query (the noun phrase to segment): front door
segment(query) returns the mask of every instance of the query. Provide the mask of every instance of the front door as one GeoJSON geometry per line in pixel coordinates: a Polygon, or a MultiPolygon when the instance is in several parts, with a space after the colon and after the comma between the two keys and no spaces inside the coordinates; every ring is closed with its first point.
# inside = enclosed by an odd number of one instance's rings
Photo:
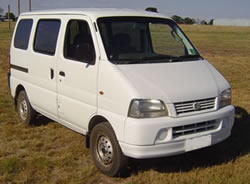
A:
{"type": "Polygon", "coordinates": [[[97,50],[96,44],[93,35],[94,31],[92,27],[88,18],[84,18],[80,19],[76,17],[71,16],[67,18],[67,24],[65,32],[64,48],[62,48],[63,52],[62,56],[58,61],[58,76],[57,78],[58,82],[57,86],[58,94],[58,114],[61,121],[67,124],[72,128],[79,131],[84,133],[88,128],[88,124],[90,117],[97,112],[97,76],[98,64],[96,60],[97,50]]]}

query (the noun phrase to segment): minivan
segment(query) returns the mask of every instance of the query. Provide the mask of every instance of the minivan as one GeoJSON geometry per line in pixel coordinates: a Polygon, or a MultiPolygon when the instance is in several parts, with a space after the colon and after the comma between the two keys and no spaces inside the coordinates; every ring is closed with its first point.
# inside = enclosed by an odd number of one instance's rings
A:
{"type": "Polygon", "coordinates": [[[85,136],[86,145],[90,150],[93,160],[97,168],[106,175],[113,176],[119,175],[127,168],[128,158],[141,159],[163,157],[179,154],[210,146],[220,142],[230,136],[234,120],[234,107],[231,103],[231,92],[230,85],[220,73],[205,59],[201,55],[181,29],[172,19],[158,13],[124,9],[67,9],[30,12],[21,14],[15,28],[10,50],[9,83],[11,94],[14,100],[20,121],[26,123],[35,123],[37,114],[43,115],[85,136]]]}

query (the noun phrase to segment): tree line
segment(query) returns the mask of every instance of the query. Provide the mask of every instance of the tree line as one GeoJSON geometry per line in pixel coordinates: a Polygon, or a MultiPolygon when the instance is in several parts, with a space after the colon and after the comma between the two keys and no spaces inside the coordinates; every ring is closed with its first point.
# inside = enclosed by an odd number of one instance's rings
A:
{"type": "Polygon", "coordinates": [[[212,19],[208,22],[205,20],[196,19],[188,17],[184,18],[181,17],[177,15],[175,15],[171,17],[174,21],[180,24],[198,24],[209,25],[213,25],[213,23],[214,19],[212,19]]]}
{"type": "MultiPolygon", "coordinates": [[[[13,12],[10,12],[10,19],[14,21],[15,21],[17,17],[15,15],[13,12]]],[[[7,11],[3,17],[5,18],[3,19],[8,19],[8,13],[7,11]]],[[[0,9],[0,14],[1,16],[3,12],[4,14],[4,10],[1,6],[0,9]]]]}
{"type": "MultiPolygon", "coordinates": [[[[208,22],[205,20],[196,19],[188,17],[184,18],[181,17],[177,15],[175,15],[171,17],[173,20],[179,24],[198,24],[209,25],[213,25],[213,23],[214,19],[212,19],[208,22]]],[[[158,12],[157,8],[153,7],[149,7],[144,10],[148,11],[158,13],[158,12]]]]}

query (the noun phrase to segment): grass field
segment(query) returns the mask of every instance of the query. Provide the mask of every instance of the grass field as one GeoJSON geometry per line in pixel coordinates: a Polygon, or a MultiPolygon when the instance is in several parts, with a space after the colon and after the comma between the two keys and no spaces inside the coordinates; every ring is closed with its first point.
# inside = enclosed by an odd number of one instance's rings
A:
{"type": "Polygon", "coordinates": [[[111,184],[119,183],[126,184],[162,184],[166,183],[183,184],[250,184],[250,118],[249,114],[250,110],[250,28],[203,26],[182,26],[183,29],[193,42],[204,57],[210,61],[226,78],[230,82],[233,94],[233,98],[232,102],[236,108],[236,118],[231,137],[222,143],[211,147],[181,155],[166,158],[145,160],[131,160],[129,176],[124,178],[110,178],[99,173],[94,166],[88,149],[85,148],[84,141],[84,137],[56,123],[42,118],[39,126],[28,126],[19,122],[8,90],[7,81],[8,60],[9,46],[11,35],[8,31],[7,23],[0,23],[0,183],[68,183],[111,184]]]}

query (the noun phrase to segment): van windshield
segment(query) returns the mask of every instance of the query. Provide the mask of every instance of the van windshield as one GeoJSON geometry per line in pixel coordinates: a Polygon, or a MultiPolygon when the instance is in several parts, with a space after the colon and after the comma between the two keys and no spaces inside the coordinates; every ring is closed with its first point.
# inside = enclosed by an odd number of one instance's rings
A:
{"type": "Polygon", "coordinates": [[[198,60],[202,59],[197,51],[175,22],[169,19],[158,18],[142,17],[107,17],[105,18],[99,18],[97,21],[108,59],[115,64],[139,64],[148,63],[171,62],[177,62],[194,60],[198,60]]]}

